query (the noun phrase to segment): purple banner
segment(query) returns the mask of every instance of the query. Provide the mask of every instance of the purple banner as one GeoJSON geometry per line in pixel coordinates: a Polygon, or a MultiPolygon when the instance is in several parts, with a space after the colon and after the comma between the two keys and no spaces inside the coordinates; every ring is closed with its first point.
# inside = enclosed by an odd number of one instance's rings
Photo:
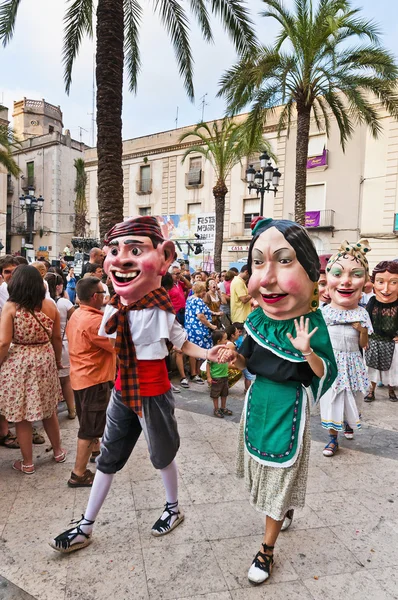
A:
{"type": "Polygon", "coordinates": [[[318,227],[320,224],[320,211],[310,211],[305,213],[305,226],[308,227],[318,227]]]}
{"type": "Polygon", "coordinates": [[[326,166],[327,164],[327,151],[324,147],[324,149],[321,155],[310,157],[307,160],[307,169],[309,169],[322,166],[326,166]]]}

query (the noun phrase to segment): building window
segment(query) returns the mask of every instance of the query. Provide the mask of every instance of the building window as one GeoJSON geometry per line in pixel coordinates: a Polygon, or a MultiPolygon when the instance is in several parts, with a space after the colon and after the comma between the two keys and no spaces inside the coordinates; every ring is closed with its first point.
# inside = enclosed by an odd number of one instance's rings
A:
{"type": "Polygon", "coordinates": [[[151,191],[151,169],[150,165],[140,166],[139,192],[142,193],[150,193],[151,191]]]}
{"type": "Polygon", "coordinates": [[[260,204],[260,199],[248,199],[244,200],[244,210],[243,208],[244,216],[244,235],[251,235],[251,222],[255,217],[259,216],[260,204]]]}
{"type": "Polygon", "coordinates": [[[310,185],[306,187],[306,211],[320,211],[325,210],[326,196],[326,186],[323,182],[322,184],[310,185]]]}
{"type": "Polygon", "coordinates": [[[142,207],[140,208],[139,209],[139,215],[142,216],[150,216],[151,214],[151,207],[142,207]]]}
{"type": "Polygon", "coordinates": [[[49,132],[50,134],[54,132],[54,126],[50,125],[49,126],[49,132]]]}
{"type": "Polygon", "coordinates": [[[191,157],[189,164],[189,170],[187,174],[186,181],[186,185],[190,186],[193,185],[200,185],[202,182],[202,157],[191,157]]]}
{"type": "Polygon", "coordinates": [[[187,207],[188,213],[189,214],[200,214],[201,212],[201,203],[188,203],[187,207]]]}
{"type": "Polygon", "coordinates": [[[34,187],[35,183],[34,179],[34,161],[32,161],[26,163],[27,173],[27,186],[30,187],[34,187]]]}
{"type": "Polygon", "coordinates": [[[308,153],[308,157],[321,156],[326,147],[327,138],[325,134],[321,134],[319,135],[314,135],[309,137],[308,153]]]}

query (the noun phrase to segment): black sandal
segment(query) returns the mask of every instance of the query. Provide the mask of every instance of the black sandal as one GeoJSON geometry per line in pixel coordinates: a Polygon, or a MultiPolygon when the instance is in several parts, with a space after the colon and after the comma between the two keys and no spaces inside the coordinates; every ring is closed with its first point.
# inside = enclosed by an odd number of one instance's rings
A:
{"type": "Polygon", "coordinates": [[[264,554],[268,550],[274,550],[274,546],[269,546],[266,544],[262,544],[263,550],[264,552],[259,551],[256,555],[249,570],[248,574],[248,578],[251,583],[258,584],[262,583],[268,579],[271,575],[272,569],[274,563],[273,554],[264,554]]]}
{"type": "Polygon", "coordinates": [[[396,397],[395,390],[393,389],[389,389],[389,400],[392,402],[397,402],[398,400],[397,395],[396,397]]]}
{"type": "Polygon", "coordinates": [[[174,503],[170,503],[166,502],[165,507],[163,512],[168,512],[168,516],[163,519],[160,517],[153,526],[151,531],[152,535],[158,537],[166,534],[170,532],[181,523],[184,519],[184,513],[180,510],[176,511],[172,509],[178,508],[178,501],[174,503]],[[174,516],[178,516],[171,525],[170,524],[171,518],[174,516]]]}
{"type": "Polygon", "coordinates": [[[370,391],[364,398],[365,403],[366,402],[370,402],[375,401],[375,395],[374,391],[370,391]]]}
{"type": "Polygon", "coordinates": [[[77,521],[72,521],[71,524],[75,524],[76,526],[64,532],[49,542],[50,546],[54,549],[62,553],[69,553],[83,548],[91,544],[92,540],[91,533],[87,534],[81,529],[80,525],[83,520],[85,525],[93,525],[95,521],[91,521],[86,519],[83,514],[81,519],[77,521]],[[79,542],[75,544],[70,543],[79,535],[80,535],[86,538],[83,542],[79,542]]]}

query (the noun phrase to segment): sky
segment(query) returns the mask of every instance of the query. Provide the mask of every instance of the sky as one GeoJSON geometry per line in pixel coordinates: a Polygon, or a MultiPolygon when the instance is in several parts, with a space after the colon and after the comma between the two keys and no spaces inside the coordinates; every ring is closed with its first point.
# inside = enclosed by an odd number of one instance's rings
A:
{"type": "MultiPolygon", "coordinates": [[[[222,116],[225,108],[223,100],[216,98],[219,80],[223,72],[236,62],[236,54],[218,19],[212,18],[213,32],[215,41],[213,45],[206,44],[201,38],[198,26],[191,19],[191,41],[195,63],[194,85],[196,98],[193,103],[188,100],[179,74],[172,47],[153,9],[154,1],[142,0],[144,15],[141,30],[142,69],[139,77],[137,95],[131,94],[125,81],[123,109],[123,139],[129,139],[175,128],[178,107],[178,127],[194,124],[201,120],[203,107],[204,119],[208,120],[222,116]],[[204,96],[205,100],[204,108],[201,101],[204,96]]],[[[24,98],[41,99],[60,106],[63,112],[64,127],[70,129],[72,137],[91,145],[93,126],[92,112],[93,92],[93,60],[95,45],[93,40],[85,40],[75,64],[71,90],[68,97],[64,89],[62,60],[63,28],[63,15],[69,2],[65,0],[23,0],[20,5],[13,39],[6,48],[0,47],[0,103],[8,106],[11,119],[13,101],[24,98]]],[[[362,7],[364,17],[377,21],[383,34],[383,44],[398,57],[398,2],[394,0],[358,0],[353,6],[362,7]]],[[[271,19],[258,16],[265,6],[261,0],[248,0],[247,4],[251,12],[257,34],[262,43],[270,45],[278,31],[278,24],[271,19]]],[[[285,6],[291,7],[294,0],[285,0],[285,6]]]]}

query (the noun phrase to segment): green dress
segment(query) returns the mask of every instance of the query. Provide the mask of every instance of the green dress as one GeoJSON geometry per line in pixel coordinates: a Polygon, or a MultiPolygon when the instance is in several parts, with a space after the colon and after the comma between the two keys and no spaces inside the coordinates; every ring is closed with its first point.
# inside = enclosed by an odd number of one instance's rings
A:
{"type": "Polygon", "coordinates": [[[321,379],[315,376],[302,354],[293,347],[285,334],[296,335],[294,319],[280,321],[271,319],[265,315],[262,309],[258,307],[247,319],[245,326],[248,335],[240,352],[246,357],[248,369],[257,376],[247,395],[241,422],[237,470],[238,476],[245,477],[251,502],[255,508],[277,520],[282,520],[287,510],[304,506],[310,444],[309,415],[308,403],[316,403],[335,380],[337,369],[325,322],[319,309],[304,316],[310,320],[310,330],[318,326],[318,330],[311,340],[311,347],[324,362],[324,375],[321,379]]]}

